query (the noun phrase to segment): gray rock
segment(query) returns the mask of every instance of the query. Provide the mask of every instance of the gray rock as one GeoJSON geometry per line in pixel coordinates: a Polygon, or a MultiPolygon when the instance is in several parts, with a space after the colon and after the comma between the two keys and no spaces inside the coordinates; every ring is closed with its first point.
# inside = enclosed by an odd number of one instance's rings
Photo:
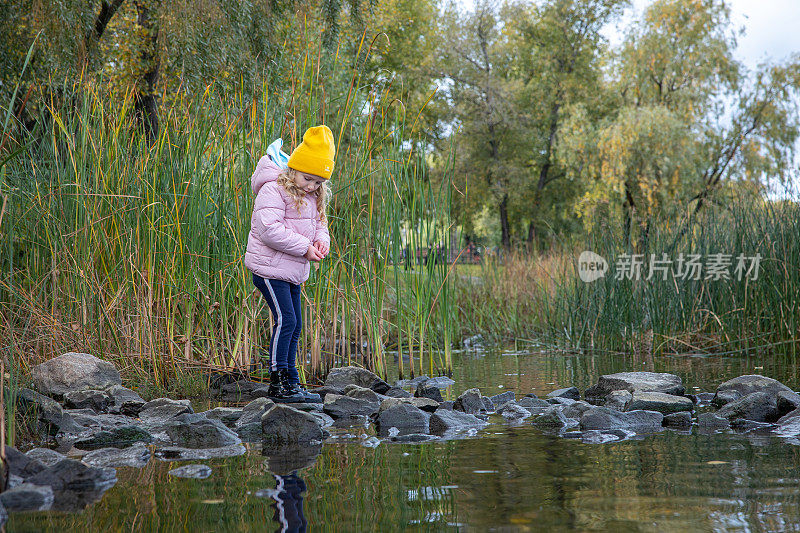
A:
{"type": "Polygon", "coordinates": [[[504,418],[511,421],[520,421],[532,415],[530,411],[513,400],[503,403],[496,413],[500,414],[504,418]]]}
{"type": "Polygon", "coordinates": [[[433,440],[437,440],[440,438],[434,435],[410,433],[411,434],[399,434],[390,438],[391,442],[404,443],[417,443],[428,442],[433,440]]]}
{"type": "Polygon", "coordinates": [[[481,396],[481,400],[483,404],[485,412],[493,412],[495,411],[495,407],[493,403],[490,398],[485,396],[481,396]]]}
{"type": "Polygon", "coordinates": [[[139,394],[132,390],[120,385],[116,385],[109,388],[106,392],[111,398],[112,405],[109,410],[113,413],[120,413],[127,416],[133,417],[137,417],[146,403],[139,394]]]}
{"type": "Polygon", "coordinates": [[[348,428],[359,427],[364,428],[368,427],[371,422],[371,418],[365,415],[357,415],[352,417],[345,417],[337,419],[334,422],[333,427],[340,428],[348,428]]]}
{"type": "Polygon", "coordinates": [[[614,442],[627,439],[634,435],[634,432],[623,430],[609,430],[605,431],[595,430],[588,430],[580,433],[580,437],[583,443],[590,444],[603,444],[609,442],[614,442]]]}
{"type": "Polygon", "coordinates": [[[129,467],[142,468],[146,466],[151,456],[151,452],[149,448],[140,442],[130,447],[124,449],[112,448],[103,448],[91,451],[83,456],[81,460],[88,465],[98,467],[109,467],[113,468],[124,467],[129,467]]]}
{"type": "Polygon", "coordinates": [[[27,479],[28,483],[50,486],[55,493],[61,491],[90,491],[109,488],[116,483],[116,471],[111,468],[94,467],[72,459],[65,459],[27,479]]]}
{"type": "Polygon", "coordinates": [[[779,391],[777,395],[777,406],[780,416],[783,416],[800,408],[800,395],[793,391],[779,391]]]}
{"type": "Polygon", "coordinates": [[[10,446],[6,446],[5,450],[6,454],[6,459],[9,473],[18,476],[24,480],[48,468],[41,462],[34,458],[20,452],[16,449],[10,446]]]}
{"type": "Polygon", "coordinates": [[[580,426],[581,430],[606,430],[619,429],[637,432],[641,432],[656,431],[662,429],[663,414],[658,412],[637,410],[633,411],[621,412],[604,407],[594,407],[584,413],[580,420],[580,426]]]}
{"type": "Polygon", "coordinates": [[[453,408],[454,402],[450,401],[444,401],[439,404],[439,408],[436,410],[453,410],[453,408]]]}
{"type": "MultiPolygon", "coordinates": [[[[427,433],[429,429],[429,420],[431,415],[408,402],[401,401],[396,404],[385,409],[381,408],[376,420],[377,429],[380,435],[384,436],[389,435],[390,428],[397,428],[401,434],[418,433],[427,433]]],[[[385,400],[386,403],[391,400],[385,400]]]]}
{"type": "Polygon", "coordinates": [[[158,402],[165,399],[159,399],[145,404],[139,414],[139,418],[150,423],[157,421],[165,421],[174,418],[183,414],[189,414],[193,413],[192,407],[184,403],[175,401],[163,402],[158,403],[151,406],[154,402],[158,402]]]}
{"type": "Polygon", "coordinates": [[[382,401],[378,413],[401,404],[409,404],[424,411],[431,413],[437,410],[440,404],[428,398],[415,397],[413,398],[388,398],[382,401]]]}
{"type": "Polygon", "coordinates": [[[626,390],[616,390],[618,391],[613,391],[606,396],[603,406],[612,409],[619,411],[625,411],[633,397],[632,393],[626,390]]]}
{"type": "Polygon", "coordinates": [[[65,412],[61,406],[54,400],[27,388],[23,388],[18,391],[16,399],[16,406],[17,414],[27,418],[38,420],[40,427],[46,434],[55,435],[62,432],[69,433],[79,433],[85,429],[76,423],[72,416],[65,412]]]}
{"type": "Polygon", "coordinates": [[[385,396],[397,398],[409,398],[415,396],[407,391],[401,388],[393,387],[384,393],[385,396]]]}
{"type": "Polygon", "coordinates": [[[107,411],[112,402],[112,398],[105,392],[100,390],[81,390],[77,391],[70,391],[64,394],[64,401],[66,407],[74,409],[83,409],[87,408],[99,413],[107,411]]]}
{"type": "Polygon", "coordinates": [[[191,464],[183,466],[170,470],[168,474],[177,477],[197,479],[206,479],[211,475],[212,469],[206,465],[200,464],[191,464]]]}
{"type": "Polygon", "coordinates": [[[577,401],[572,404],[564,407],[562,412],[566,418],[578,419],[578,420],[582,417],[585,412],[593,408],[594,406],[584,401],[577,401]]]}
{"type": "Polygon", "coordinates": [[[730,424],[729,420],[709,411],[705,413],[698,413],[697,418],[698,428],[705,430],[715,430],[730,429],[730,424]]]}
{"type": "MultiPolygon", "coordinates": [[[[8,514],[6,510],[1,501],[0,502],[0,527],[4,526],[8,519],[8,514]]],[[[5,487],[8,488],[10,487],[5,487]]]]}
{"type": "Polygon", "coordinates": [[[800,408],[783,415],[781,418],[780,417],[776,423],[781,424],[791,419],[796,417],[800,417],[800,408]]]}
{"type": "Polygon", "coordinates": [[[755,392],[763,392],[776,397],[780,391],[792,392],[790,388],[786,386],[774,379],[759,375],[743,375],[727,381],[719,385],[714,398],[712,404],[719,407],[755,392]]]}
{"type": "Polygon", "coordinates": [[[443,400],[440,389],[437,387],[428,386],[426,382],[422,382],[417,385],[414,395],[415,397],[426,398],[430,399],[437,402],[442,402],[443,400]]]}
{"type": "Polygon", "coordinates": [[[473,388],[465,391],[457,398],[453,405],[453,410],[460,411],[471,415],[485,413],[486,409],[479,389],[473,388]]]}
{"type": "Polygon", "coordinates": [[[164,428],[171,441],[177,446],[189,448],[218,448],[241,444],[241,440],[237,434],[218,420],[208,419],[200,415],[184,414],[169,421],[164,428]]]}
{"type": "Polygon", "coordinates": [[[561,397],[552,397],[544,400],[551,405],[561,405],[566,406],[571,405],[577,401],[569,398],[561,397]]]}
{"type": "Polygon", "coordinates": [[[32,368],[31,373],[35,389],[43,394],[59,398],[63,397],[67,392],[84,389],[106,389],[114,385],[121,385],[120,375],[114,365],[89,354],[70,352],[49,360],[32,368]]]}
{"type": "Polygon", "coordinates": [[[430,378],[425,381],[426,387],[433,387],[441,389],[449,387],[455,383],[454,379],[444,376],[440,376],[436,377],[430,378]]]}
{"type": "Polygon", "coordinates": [[[563,412],[563,408],[559,406],[551,406],[540,415],[534,418],[533,425],[541,428],[558,429],[566,427],[569,423],[563,412]]]}
{"type": "Polygon", "coordinates": [[[326,438],[326,434],[320,426],[318,419],[311,414],[293,408],[285,404],[275,404],[262,415],[262,429],[265,441],[273,443],[293,443],[317,441],[322,441],[326,438]]]}
{"type": "Polygon", "coordinates": [[[704,392],[700,392],[695,395],[698,405],[709,405],[713,399],[715,395],[714,393],[704,392]]]}
{"type": "Polygon", "coordinates": [[[663,425],[669,428],[685,430],[692,428],[692,417],[690,412],[686,411],[669,413],[664,416],[663,425]]]}
{"type": "Polygon", "coordinates": [[[250,402],[242,408],[241,415],[236,422],[236,427],[238,428],[255,423],[257,423],[260,429],[261,421],[261,415],[274,405],[275,405],[273,401],[267,398],[259,398],[250,402]]]}
{"type": "Polygon", "coordinates": [[[635,391],[630,402],[627,407],[628,410],[643,410],[660,412],[665,415],[685,411],[693,412],[694,406],[692,401],[688,398],[680,396],[669,395],[664,393],[635,391]]]}
{"type": "Polygon", "coordinates": [[[493,404],[494,410],[498,410],[504,404],[511,401],[515,401],[515,393],[512,391],[505,391],[505,392],[492,396],[489,398],[493,404]]]}
{"type": "Polygon", "coordinates": [[[383,394],[391,388],[388,384],[371,371],[362,368],[351,366],[332,369],[326,378],[325,386],[344,391],[347,385],[355,385],[373,390],[374,391],[383,394]]]}
{"type": "Polygon", "coordinates": [[[380,403],[376,401],[370,401],[353,398],[347,396],[330,394],[326,396],[323,406],[323,411],[334,418],[349,417],[357,415],[365,415],[370,416],[376,413],[380,407],[380,403]]]}
{"type": "Polygon", "coordinates": [[[43,511],[48,510],[52,507],[54,500],[54,493],[50,486],[42,485],[38,485],[31,483],[23,483],[1,493],[0,494],[0,503],[6,510],[11,512],[34,511],[43,511]]]}
{"type": "Polygon", "coordinates": [[[263,432],[260,420],[257,422],[252,422],[236,426],[235,430],[240,439],[246,442],[259,442],[263,440],[263,432]]]}
{"type": "Polygon", "coordinates": [[[473,428],[483,428],[487,423],[473,415],[471,415],[460,411],[440,409],[431,415],[429,422],[430,432],[437,435],[441,435],[456,430],[463,430],[473,428]]]}
{"type": "Polygon", "coordinates": [[[767,390],[748,394],[726,404],[717,411],[717,415],[730,420],[742,418],[759,422],[773,422],[780,418],[777,406],[777,394],[767,390]]]}
{"type": "Polygon", "coordinates": [[[66,456],[54,450],[47,448],[36,448],[28,451],[25,455],[40,462],[46,467],[51,466],[66,458],[66,456]]]}
{"type": "Polygon", "coordinates": [[[348,397],[371,402],[380,402],[380,400],[377,393],[370,389],[358,386],[359,385],[347,385],[344,390],[344,395],[348,397]]]}
{"type": "Polygon", "coordinates": [[[206,418],[219,420],[228,427],[235,427],[237,422],[243,414],[243,408],[216,407],[202,413],[206,418]]]}
{"type": "Polygon", "coordinates": [[[545,400],[540,399],[532,397],[527,396],[520,399],[517,403],[521,406],[527,409],[546,409],[552,406],[551,404],[545,400]]]}
{"type": "Polygon", "coordinates": [[[154,441],[153,435],[145,429],[136,425],[131,425],[127,426],[116,427],[107,431],[101,431],[90,437],[78,440],[74,442],[74,446],[79,449],[85,450],[89,450],[108,447],[122,447],[129,446],[137,442],[150,443],[154,441]]]}
{"type": "Polygon", "coordinates": [[[198,449],[193,449],[178,447],[165,447],[157,449],[154,453],[155,457],[162,461],[170,461],[205,460],[240,456],[246,453],[246,448],[241,444],[218,448],[198,449]]]}
{"type": "Polygon", "coordinates": [[[618,390],[625,390],[631,393],[635,391],[650,392],[660,392],[679,396],[684,394],[685,390],[681,378],[675,375],[666,373],[638,372],[624,372],[606,375],[600,377],[597,384],[585,390],[585,397],[589,400],[600,401],[613,391],[618,390]]]}
{"type": "Polygon", "coordinates": [[[580,391],[574,386],[572,387],[558,389],[547,394],[547,398],[552,398],[561,397],[570,399],[575,400],[580,400],[580,391]]]}

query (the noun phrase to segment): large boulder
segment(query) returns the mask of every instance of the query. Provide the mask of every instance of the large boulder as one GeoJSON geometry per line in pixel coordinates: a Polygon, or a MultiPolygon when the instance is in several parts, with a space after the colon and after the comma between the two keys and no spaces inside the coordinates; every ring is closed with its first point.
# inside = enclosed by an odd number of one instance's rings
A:
{"type": "Polygon", "coordinates": [[[750,393],[726,404],[717,411],[717,415],[729,420],[740,419],[745,419],[760,422],[773,422],[780,418],[780,413],[778,409],[778,400],[776,391],[763,390],[762,391],[750,393]]]}
{"type": "Polygon", "coordinates": [[[391,387],[374,373],[368,370],[362,368],[350,366],[331,369],[325,381],[325,386],[342,391],[349,385],[356,385],[373,390],[378,393],[382,394],[388,391],[391,387]]]}
{"type": "Polygon", "coordinates": [[[454,410],[442,410],[440,409],[431,415],[429,422],[429,428],[431,433],[438,435],[442,435],[450,432],[484,427],[486,422],[472,415],[462,412],[454,410]]]}
{"type": "Polygon", "coordinates": [[[636,391],[632,394],[632,398],[627,406],[627,410],[635,410],[656,411],[665,415],[683,411],[693,411],[694,405],[690,399],[682,396],[676,396],[658,392],[650,392],[636,391]]]}
{"type": "MultiPolygon", "coordinates": [[[[377,416],[376,423],[379,434],[383,436],[389,435],[391,428],[397,428],[400,434],[419,433],[427,433],[429,428],[429,420],[431,415],[408,402],[404,402],[400,401],[392,405],[388,405],[385,410],[382,406],[377,416]]],[[[385,400],[384,403],[391,401],[385,400]]]]}
{"type": "Polygon", "coordinates": [[[360,415],[370,416],[376,413],[381,405],[378,401],[363,400],[342,395],[329,394],[326,395],[323,407],[324,412],[334,418],[350,417],[360,415]]]}
{"type": "Polygon", "coordinates": [[[625,390],[631,393],[636,391],[649,392],[660,392],[679,396],[684,394],[685,390],[680,377],[669,373],[637,372],[623,372],[600,376],[598,383],[586,389],[584,394],[588,401],[601,401],[613,391],[618,390],[625,390]]]}
{"type": "Polygon", "coordinates": [[[313,441],[323,441],[327,436],[316,417],[309,413],[295,409],[285,404],[275,404],[262,415],[262,429],[265,441],[273,444],[292,443],[307,443],[313,441]]]}
{"type": "Polygon", "coordinates": [[[776,397],[780,391],[792,392],[790,388],[776,380],[771,378],[759,375],[743,375],[727,381],[719,385],[712,401],[713,405],[720,407],[755,392],[764,392],[776,397]]]}
{"type": "Polygon", "coordinates": [[[60,398],[64,396],[67,392],[84,389],[105,389],[121,384],[121,377],[114,365],[89,354],[69,352],[33,367],[31,373],[34,386],[38,391],[49,396],[60,398]]]}
{"type": "Polygon", "coordinates": [[[215,419],[209,419],[199,414],[183,414],[169,421],[164,428],[171,441],[178,446],[197,449],[202,448],[217,448],[240,444],[241,440],[237,433],[228,428],[221,422],[215,419]]]}
{"type": "Polygon", "coordinates": [[[662,429],[663,414],[658,412],[637,410],[637,411],[620,412],[615,410],[603,407],[594,407],[584,413],[580,420],[580,426],[581,430],[604,430],[619,429],[640,432],[656,431],[662,429]]]}
{"type": "Polygon", "coordinates": [[[484,403],[479,389],[473,388],[465,391],[457,398],[453,405],[453,410],[462,412],[473,415],[485,413],[487,409],[484,403]]]}
{"type": "Polygon", "coordinates": [[[86,429],[76,423],[72,416],[64,411],[60,404],[51,398],[38,393],[30,389],[23,388],[19,390],[16,400],[16,408],[18,413],[24,417],[37,420],[41,430],[50,435],[55,435],[62,432],[69,433],[78,433],[86,429]]]}

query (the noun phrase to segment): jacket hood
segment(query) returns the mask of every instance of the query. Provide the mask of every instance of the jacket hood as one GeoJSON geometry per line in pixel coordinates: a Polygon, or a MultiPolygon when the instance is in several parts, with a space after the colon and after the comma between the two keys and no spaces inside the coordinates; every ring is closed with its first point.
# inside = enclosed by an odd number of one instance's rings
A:
{"type": "Polygon", "coordinates": [[[264,155],[259,161],[251,178],[251,189],[256,196],[265,184],[276,180],[282,171],[283,170],[273,162],[268,155],[264,155]]]}

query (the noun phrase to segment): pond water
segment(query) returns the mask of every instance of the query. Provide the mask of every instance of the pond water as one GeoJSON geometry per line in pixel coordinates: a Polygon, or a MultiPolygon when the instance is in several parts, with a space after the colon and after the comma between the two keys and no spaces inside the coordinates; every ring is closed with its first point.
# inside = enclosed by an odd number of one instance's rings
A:
{"type": "MultiPolygon", "coordinates": [[[[354,437],[329,439],[321,448],[266,457],[259,446],[250,446],[247,455],[201,462],[213,467],[212,476],[203,480],[175,478],[166,473],[180,464],[152,459],[144,469],[119,468],[117,484],[98,501],[80,513],[32,513],[11,515],[7,531],[67,530],[72,531],[162,530],[209,531],[280,531],[325,530],[358,531],[430,530],[525,531],[541,530],[628,531],[800,531],[800,447],[771,436],[728,433],[712,435],[668,431],[634,440],[602,444],[587,444],[542,433],[527,423],[514,428],[493,417],[493,423],[472,438],[407,445],[383,442],[375,448],[364,446],[363,428],[337,431],[354,437]]],[[[783,356],[739,357],[710,357],[570,356],[547,354],[458,354],[450,398],[475,385],[488,395],[514,389],[520,396],[532,391],[540,395],[572,383],[583,390],[604,373],[639,370],[676,373],[682,377],[688,392],[713,391],[721,381],[743,374],[761,373],[797,388],[797,362],[783,356]]]]}

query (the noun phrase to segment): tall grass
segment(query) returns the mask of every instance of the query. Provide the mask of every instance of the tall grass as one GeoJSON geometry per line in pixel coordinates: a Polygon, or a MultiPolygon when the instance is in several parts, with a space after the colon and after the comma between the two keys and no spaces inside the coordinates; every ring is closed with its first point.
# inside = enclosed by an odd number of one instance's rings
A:
{"type": "MultiPolygon", "coordinates": [[[[95,80],[81,80],[68,89],[71,97],[42,108],[37,131],[18,135],[0,174],[0,194],[7,200],[6,217],[0,226],[0,315],[7,334],[1,350],[25,370],[40,361],[66,351],[86,351],[116,362],[128,376],[169,389],[190,369],[244,367],[268,344],[269,313],[242,262],[252,211],[251,172],[268,144],[281,135],[292,149],[307,127],[326,122],[333,130],[338,143],[333,200],[328,212],[333,251],[304,285],[303,298],[308,304],[300,355],[311,354],[305,370],[318,375],[334,364],[353,361],[386,376],[385,343],[392,339],[401,350],[415,350],[417,366],[448,373],[451,319],[447,265],[418,266],[400,276],[396,270],[406,246],[412,254],[446,234],[450,207],[449,174],[434,182],[423,154],[413,148],[419,134],[407,125],[404,106],[387,100],[388,88],[362,80],[362,72],[339,59],[323,62],[321,49],[310,49],[289,66],[297,74],[290,88],[263,85],[229,93],[210,84],[202,94],[177,99],[175,106],[163,111],[161,132],[152,143],[141,135],[128,97],[123,103],[109,99],[95,80]],[[326,85],[324,77],[348,80],[343,87],[326,85]],[[444,349],[445,359],[433,358],[431,348],[444,349]],[[406,237],[399,235],[400,227],[411,228],[406,237]]],[[[359,57],[370,51],[366,39],[359,57]]]]}
{"type": "Polygon", "coordinates": [[[775,202],[741,198],[722,208],[710,208],[693,221],[654,221],[649,239],[632,248],[626,241],[622,225],[606,224],[603,228],[575,242],[537,256],[514,255],[502,264],[486,261],[479,277],[459,276],[456,291],[461,312],[462,334],[495,332],[495,341],[530,340],[530,346],[603,351],[644,351],[654,354],[674,353],[723,354],[761,353],[766,350],[796,356],[800,337],[800,309],[796,301],[800,291],[800,205],[790,202],[775,202]],[[730,279],[707,278],[705,269],[698,279],[669,276],[663,281],[659,274],[647,281],[650,254],[676,261],[680,255],[700,254],[702,263],[707,263],[710,254],[730,254],[730,279]],[[589,284],[580,280],[576,260],[583,249],[596,252],[609,262],[610,274],[589,284]],[[622,254],[642,254],[644,262],[641,279],[617,279],[615,263],[622,254]],[[735,275],[738,255],[749,257],[761,256],[758,278],[735,275]]]}

